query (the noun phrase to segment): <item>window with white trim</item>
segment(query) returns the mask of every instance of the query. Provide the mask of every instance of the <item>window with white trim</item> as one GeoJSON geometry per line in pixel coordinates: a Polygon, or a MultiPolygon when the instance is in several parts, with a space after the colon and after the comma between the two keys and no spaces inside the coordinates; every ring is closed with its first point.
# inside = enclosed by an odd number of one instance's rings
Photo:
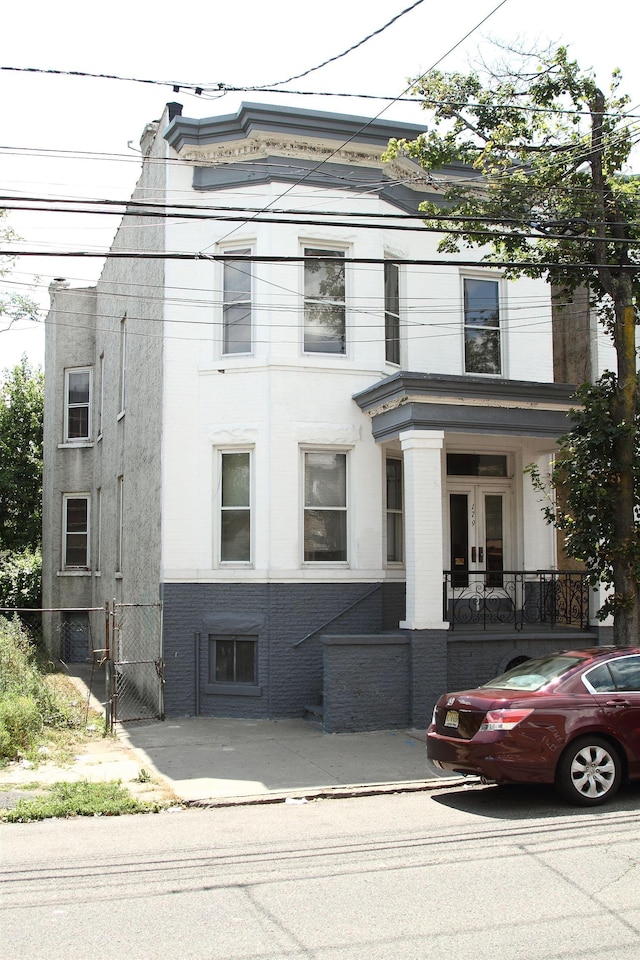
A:
{"type": "MultiPolygon", "coordinates": [[[[223,265],[223,335],[222,351],[224,355],[250,353],[252,349],[252,265],[250,259],[246,264],[236,261],[225,261],[223,265]]],[[[250,248],[225,250],[223,253],[249,257],[252,252],[250,248]]]]}
{"type": "Polygon", "coordinates": [[[89,570],[90,545],[89,541],[90,505],[90,498],[88,494],[63,494],[63,569],[68,570],[89,570]]]}
{"type": "Polygon", "coordinates": [[[470,278],[464,278],[464,354],[465,372],[482,374],[499,375],[502,369],[500,315],[499,281],[470,278]]]}
{"type": "Polygon", "coordinates": [[[403,489],[402,460],[394,458],[386,458],[386,555],[388,563],[400,563],[404,561],[403,504],[403,489]]]}
{"type": "Polygon", "coordinates": [[[251,563],[251,455],[249,451],[222,451],[220,455],[220,563],[236,562],[251,563]]]}
{"type": "Polygon", "coordinates": [[[92,369],[88,367],[65,370],[65,425],[64,438],[65,442],[84,441],[90,441],[91,433],[92,369]]]}
{"type": "Polygon", "coordinates": [[[385,312],[385,359],[389,362],[400,365],[400,315],[399,292],[399,268],[397,264],[390,261],[384,261],[384,290],[385,312]]]}
{"type": "Polygon", "coordinates": [[[347,547],[347,453],[321,450],[304,452],[304,562],[346,562],[348,558],[347,547]]]}
{"type": "Polygon", "coordinates": [[[311,247],[304,247],[304,255],[308,258],[304,263],[304,351],[315,353],[346,354],[346,308],[344,251],[311,247]]]}

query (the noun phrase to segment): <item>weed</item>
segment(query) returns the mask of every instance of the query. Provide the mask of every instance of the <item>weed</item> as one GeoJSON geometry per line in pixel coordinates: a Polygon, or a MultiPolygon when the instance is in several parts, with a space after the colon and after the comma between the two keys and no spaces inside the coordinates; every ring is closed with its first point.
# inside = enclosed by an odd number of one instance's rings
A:
{"type": "Polygon", "coordinates": [[[56,783],[44,788],[42,794],[28,799],[22,799],[11,809],[0,811],[0,819],[12,823],[35,821],[53,817],[64,818],[79,816],[117,816],[126,814],[149,813],[156,813],[165,808],[163,804],[139,800],[122,787],[120,781],[100,782],[83,782],[76,783],[56,783]]]}

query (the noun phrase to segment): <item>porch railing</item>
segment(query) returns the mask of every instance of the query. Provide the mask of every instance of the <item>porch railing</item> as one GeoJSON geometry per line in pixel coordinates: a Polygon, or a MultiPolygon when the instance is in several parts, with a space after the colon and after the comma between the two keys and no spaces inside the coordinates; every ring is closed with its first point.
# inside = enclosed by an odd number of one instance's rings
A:
{"type": "Polygon", "coordinates": [[[585,576],[578,572],[564,572],[552,570],[522,571],[493,570],[489,571],[450,571],[444,571],[443,594],[443,618],[450,623],[450,629],[473,627],[480,630],[491,630],[506,626],[519,630],[532,626],[543,628],[587,628],[589,620],[589,588],[585,576]]]}

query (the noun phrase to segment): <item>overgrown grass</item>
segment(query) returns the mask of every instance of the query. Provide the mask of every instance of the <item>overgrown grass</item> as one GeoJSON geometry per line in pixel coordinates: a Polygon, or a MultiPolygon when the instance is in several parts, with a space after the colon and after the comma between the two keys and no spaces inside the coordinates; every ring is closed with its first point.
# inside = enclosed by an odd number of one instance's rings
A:
{"type": "MultiPolygon", "coordinates": [[[[53,666],[42,660],[24,628],[17,620],[10,621],[0,617],[0,763],[23,758],[37,764],[44,754],[72,752],[77,743],[87,736],[88,711],[80,696],[66,679],[53,671],[53,666]]],[[[91,718],[92,733],[104,733],[104,721],[95,713],[91,718]]]]}
{"type": "Polygon", "coordinates": [[[158,812],[167,805],[159,803],[140,800],[128,792],[119,781],[101,782],[85,782],[75,783],[55,783],[45,788],[36,785],[39,791],[38,795],[27,799],[22,799],[11,809],[0,811],[0,819],[6,822],[26,822],[52,818],[64,818],[80,816],[117,816],[126,814],[149,813],[158,812]]]}

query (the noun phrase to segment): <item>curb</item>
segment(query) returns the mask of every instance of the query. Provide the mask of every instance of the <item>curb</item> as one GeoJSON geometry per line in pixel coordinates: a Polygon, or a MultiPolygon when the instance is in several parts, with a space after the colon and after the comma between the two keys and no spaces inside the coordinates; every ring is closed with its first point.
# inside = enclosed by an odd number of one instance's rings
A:
{"type": "Polygon", "coordinates": [[[470,777],[459,777],[419,781],[357,785],[313,788],[305,791],[283,791],[257,795],[234,797],[218,797],[181,801],[183,807],[201,809],[285,803],[299,804],[324,799],[349,799],[359,797],[380,796],[390,794],[429,792],[442,789],[463,788],[482,785],[480,778],[470,777]]]}

